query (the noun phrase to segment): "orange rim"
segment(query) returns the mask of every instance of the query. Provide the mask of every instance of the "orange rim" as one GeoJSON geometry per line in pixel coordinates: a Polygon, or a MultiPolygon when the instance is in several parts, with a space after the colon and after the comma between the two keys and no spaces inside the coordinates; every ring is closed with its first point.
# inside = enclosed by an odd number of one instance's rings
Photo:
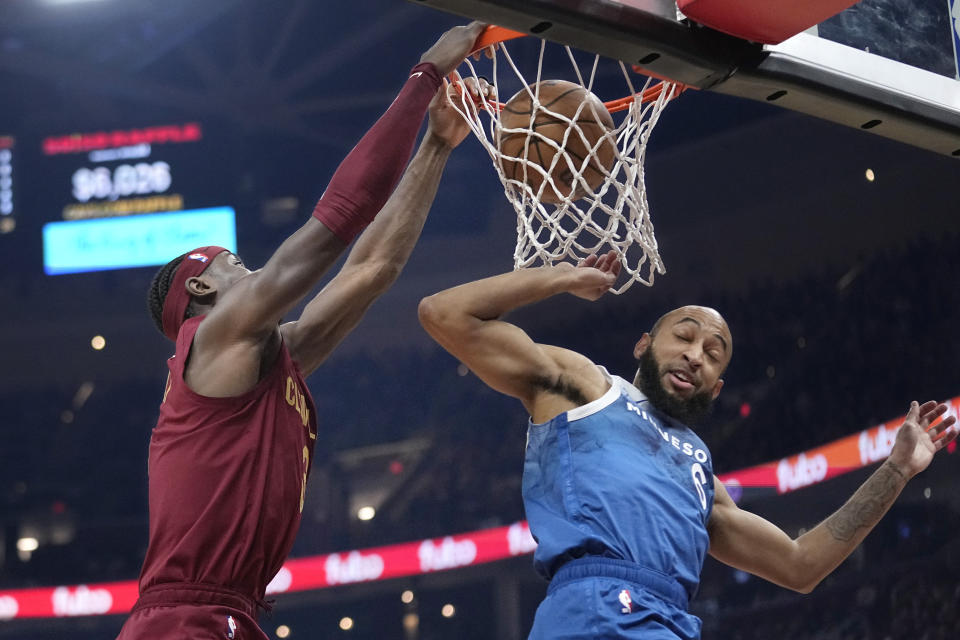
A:
{"type": "Polygon", "coordinates": [[[478,38],[470,55],[478,53],[490,46],[506,41],[528,36],[527,34],[497,26],[489,25],[484,30],[478,38]]]}
{"type": "MultiPolygon", "coordinates": [[[[528,34],[493,25],[488,25],[478,38],[470,55],[477,54],[489,47],[503,42],[527,36],[528,34]]],[[[660,78],[661,81],[638,94],[643,103],[658,99],[664,90],[664,82],[674,82],[653,74],[634,64],[633,70],[638,73],[660,78]]],[[[628,109],[634,101],[636,96],[626,96],[622,98],[604,102],[605,106],[609,112],[614,113],[628,109]]],[[[674,81],[677,89],[670,99],[674,99],[690,87],[674,81]]],[[[494,101],[488,101],[488,105],[500,111],[506,104],[494,101]]],[[[456,82],[459,78],[452,78],[456,74],[451,74],[451,80],[456,82]]]]}
{"type": "MultiPolygon", "coordinates": [[[[644,103],[658,99],[664,90],[664,81],[661,81],[638,94],[641,98],[641,102],[644,103]]],[[[623,98],[606,102],[604,104],[608,111],[613,113],[628,109],[631,103],[633,103],[635,96],[627,96],[623,98]]],[[[674,94],[670,99],[676,98],[688,88],[686,85],[676,83],[677,89],[674,94]]]]}

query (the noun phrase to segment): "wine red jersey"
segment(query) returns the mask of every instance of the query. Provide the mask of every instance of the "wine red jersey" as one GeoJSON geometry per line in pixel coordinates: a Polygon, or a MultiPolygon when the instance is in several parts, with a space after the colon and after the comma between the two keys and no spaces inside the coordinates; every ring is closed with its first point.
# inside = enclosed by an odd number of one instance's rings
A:
{"type": "Polygon", "coordinates": [[[270,371],[252,389],[237,397],[211,398],[194,393],[185,383],[184,368],[196,332],[204,317],[188,319],[179,331],[175,355],[168,360],[169,378],[149,450],[149,488],[150,540],[140,578],[140,592],[164,583],[199,583],[225,587],[260,601],[269,582],[279,570],[291,548],[300,523],[305,487],[316,437],[316,411],[301,373],[284,344],[270,371]]]}

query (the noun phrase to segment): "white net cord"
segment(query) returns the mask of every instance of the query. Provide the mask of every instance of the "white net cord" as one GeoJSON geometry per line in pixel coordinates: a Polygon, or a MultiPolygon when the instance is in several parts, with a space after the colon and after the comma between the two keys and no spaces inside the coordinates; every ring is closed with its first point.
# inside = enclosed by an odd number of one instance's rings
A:
{"type": "MultiPolygon", "coordinates": [[[[618,63],[632,98],[621,115],[622,121],[593,143],[576,122],[584,108],[593,108],[585,102],[573,117],[550,111],[539,102],[536,88],[541,79],[546,42],[542,41],[535,80],[527,83],[502,42],[498,44],[492,58],[492,87],[499,89],[499,60],[501,54],[530,97],[532,106],[529,128],[504,128],[501,122],[499,104],[494,100],[476,105],[464,91],[455,107],[489,154],[505,192],[518,217],[514,265],[517,269],[571,259],[575,262],[590,255],[615,251],[622,265],[621,283],[612,290],[622,294],[636,281],[652,287],[655,274],[665,274],[665,268],[660,257],[647,202],[644,180],[645,152],[650,135],[665,106],[678,90],[676,85],[664,82],[655,98],[644,104],[640,95],[652,85],[649,79],[640,92],[635,91],[626,65],[618,63]],[[534,130],[532,125],[538,112],[566,122],[567,129],[562,140],[558,142],[534,130]],[[556,149],[550,167],[541,167],[529,157],[530,142],[533,138],[556,149]],[[497,146],[501,135],[519,133],[528,136],[519,156],[505,156],[497,146]],[[574,135],[590,150],[585,159],[575,159],[563,148],[574,135]],[[595,160],[600,147],[613,150],[614,160],[609,171],[595,160]],[[559,163],[566,163],[567,175],[573,175],[570,184],[556,184],[552,176],[559,163]],[[583,175],[587,170],[603,173],[603,180],[592,189],[583,175]],[[534,172],[539,173],[537,189],[532,188],[526,180],[534,172]],[[516,168],[510,178],[504,168],[505,161],[516,168]],[[549,194],[555,205],[544,201],[544,194],[549,194]]],[[[586,83],[570,48],[564,46],[580,86],[591,92],[600,56],[596,56],[586,83]]],[[[480,77],[473,63],[466,59],[470,74],[478,83],[480,77]]]]}

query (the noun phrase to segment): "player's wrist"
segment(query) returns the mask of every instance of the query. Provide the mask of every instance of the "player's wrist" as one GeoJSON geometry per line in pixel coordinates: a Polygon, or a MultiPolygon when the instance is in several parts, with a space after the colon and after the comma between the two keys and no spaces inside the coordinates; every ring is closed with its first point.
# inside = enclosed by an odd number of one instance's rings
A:
{"type": "Polygon", "coordinates": [[[577,285],[577,270],[575,266],[566,262],[562,262],[554,265],[542,268],[550,270],[550,276],[554,284],[554,294],[570,292],[577,285]]]}
{"type": "Polygon", "coordinates": [[[901,461],[897,460],[892,455],[884,461],[882,466],[887,468],[893,475],[901,480],[904,484],[917,474],[917,472],[911,470],[909,465],[901,461]]]}
{"type": "Polygon", "coordinates": [[[429,128],[428,129],[420,146],[425,150],[434,153],[448,155],[452,152],[456,145],[441,135],[429,128]]]}
{"type": "Polygon", "coordinates": [[[414,79],[421,78],[429,82],[433,85],[433,90],[438,89],[443,83],[444,74],[440,71],[435,63],[429,60],[422,60],[411,69],[409,78],[414,79]]]}
{"type": "Polygon", "coordinates": [[[567,292],[570,285],[568,271],[572,271],[572,265],[566,264],[556,264],[522,268],[501,275],[502,283],[498,290],[503,291],[505,287],[518,290],[524,292],[525,304],[544,299],[558,294],[567,292]]]}

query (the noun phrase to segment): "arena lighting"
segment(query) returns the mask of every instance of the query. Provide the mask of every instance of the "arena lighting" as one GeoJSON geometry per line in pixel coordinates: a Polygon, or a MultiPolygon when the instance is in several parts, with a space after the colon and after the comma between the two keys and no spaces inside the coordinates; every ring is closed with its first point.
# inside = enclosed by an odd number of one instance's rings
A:
{"type": "Polygon", "coordinates": [[[104,337],[100,335],[95,335],[91,340],[91,346],[93,349],[98,351],[104,349],[106,342],[104,337]]]}
{"type": "Polygon", "coordinates": [[[370,506],[363,506],[358,510],[357,515],[358,519],[362,521],[367,521],[372,520],[375,516],[376,512],[374,507],[370,506]]]}
{"type": "Polygon", "coordinates": [[[25,552],[32,552],[38,549],[39,543],[37,539],[32,537],[24,537],[17,540],[16,546],[18,551],[25,552]]]}
{"type": "Polygon", "coordinates": [[[408,613],[403,616],[402,624],[403,628],[408,632],[415,632],[419,625],[419,616],[415,613],[408,613]]]}
{"type": "Polygon", "coordinates": [[[455,614],[455,607],[451,604],[445,604],[441,610],[441,615],[446,618],[452,618],[455,614]]]}
{"type": "Polygon", "coordinates": [[[872,182],[875,180],[875,174],[873,170],[869,168],[865,170],[865,176],[867,181],[872,182]]]}
{"type": "Polygon", "coordinates": [[[24,537],[17,540],[16,546],[17,548],[17,556],[21,561],[25,563],[30,561],[33,552],[38,549],[39,543],[37,539],[32,537],[24,537]]]}
{"type": "Polygon", "coordinates": [[[289,637],[291,632],[290,628],[286,625],[280,625],[276,630],[276,637],[283,639],[289,637]]]}
{"type": "Polygon", "coordinates": [[[354,622],[352,618],[348,617],[343,617],[339,622],[339,626],[341,630],[347,631],[351,630],[354,626],[354,622]]]}
{"type": "Polygon", "coordinates": [[[414,593],[410,590],[404,590],[401,595],[401,601],[406,604],[412,603],[414,599],[414,593]]]}

